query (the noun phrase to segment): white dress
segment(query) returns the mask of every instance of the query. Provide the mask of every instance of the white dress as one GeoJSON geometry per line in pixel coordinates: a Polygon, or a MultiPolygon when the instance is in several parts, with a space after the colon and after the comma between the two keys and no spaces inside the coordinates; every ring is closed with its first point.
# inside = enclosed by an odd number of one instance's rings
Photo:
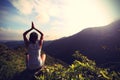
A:
{"type": "Polygon", "coordinates": [[[31,69],[35,69],[39,68],[43,65],[41,57],[41,50],[38,43],[34,44],[29,44],[28,49],[29,59],[28,64],[28,68],[31,69]]]}

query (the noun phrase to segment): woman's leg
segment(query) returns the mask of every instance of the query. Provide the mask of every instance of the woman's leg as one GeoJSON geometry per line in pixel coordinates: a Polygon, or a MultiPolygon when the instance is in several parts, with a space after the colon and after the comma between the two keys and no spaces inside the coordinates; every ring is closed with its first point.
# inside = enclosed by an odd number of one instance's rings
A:
{"type": "Polygon", "coordinates": [[[41,54],[41,56],[40,56],[42,61],[40,62],[42,62],[41,67],[36,70],[35,75],[37,75],[41,74],[41,69],[46,67],[44,65],[46,58],[46,54],[41,54]]]}
{"type": "Polygon", "coordinates": [[[46,58],[46,54],[42,54],[41,57],[43,64],[44,65],[46,58]]]}

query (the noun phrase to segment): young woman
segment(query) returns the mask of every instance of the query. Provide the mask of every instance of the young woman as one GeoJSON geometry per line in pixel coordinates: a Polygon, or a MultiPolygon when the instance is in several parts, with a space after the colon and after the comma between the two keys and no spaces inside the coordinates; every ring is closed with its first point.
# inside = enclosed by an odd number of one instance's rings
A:
{"type": "Polygon", "coordinates": [[[41,55],[41,51],[43,42],[43,33],[34,27],[33,21],[32,23],[32,27],[28,30],[23,33],[24,42],[27,49],[26,60],[26,67],[31,70],[35,70],[39,69],[44,65],[46,57],[46,55],[44,54],[41,55]],[[38,34],[35,32],[30,33],[29,39],[28,40],[26,35],[32,30],[33,30],[33,29],[37,31],[41,36],[39,40],[38,39],[38,34]]]}

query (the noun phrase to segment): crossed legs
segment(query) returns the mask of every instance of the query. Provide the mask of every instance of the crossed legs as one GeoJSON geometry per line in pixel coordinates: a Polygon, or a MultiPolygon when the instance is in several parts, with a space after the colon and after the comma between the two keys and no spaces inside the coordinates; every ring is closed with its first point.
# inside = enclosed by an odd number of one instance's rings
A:
{"type": "Polygon", "coordinates": [[[46,58],[46,54],[42,54],[41,57],[43,64],[44,65],[46,58]]]}

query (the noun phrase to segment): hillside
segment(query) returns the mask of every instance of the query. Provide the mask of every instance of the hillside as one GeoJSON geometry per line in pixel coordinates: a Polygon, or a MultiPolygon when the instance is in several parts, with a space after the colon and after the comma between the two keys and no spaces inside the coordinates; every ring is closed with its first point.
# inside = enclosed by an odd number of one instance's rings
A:
{"type": "MultiPolygon", "coordinates": [[[[0,80],[11,80],[12,78],[17,76],[21,74],[21,72],[25,70],[26,69],[25,64],[25,57],[26,49],[22,46],[18,46],[17,48],[13,49],[9,48],[4,44],[0,44],[0,80]]],[[[67,64],[60,60],[52,57],[47,54],[47,59],[45,64],[47,65],[60,64],[64,65],[66,66],[67,64]]],[[[41,52],[44,53],[44,51],[41,52]]],[[[13,79],[16,80],[16,79],[17,78],[13,79]]],[[[26,80],[25,78],[24,80],[26,80]]]]}
{"type": "Polygon", "coordinates": [[[64,61],[68,63],[71,63],[73,60],[73,58],[71,57],[74,52],[74,51],[78,50],[79,51],[85,55],[89,58],[93,60],[95,60],[98,65],[109,63],[120,62],[120,20],[116,21],[106,26],[100,27],[89,28],[85,29],[78,33],[69,37],[63,38],[64,39],[59,39],[54,41],[49,45],[46,47],[44,47],[44,51],[50,55],[51,55],[58,58],[63,60],[64,61]]]}
{"type": "Polygon", "coordinates": [[[47,54],[46,68],[45,68],[41,70],[42,73],[38,75],[34,75],[31,71],[27,71],[25,68],[25,55],[26,51],[24,47],[19,47],[15,49],[14,50],[9,48],[5,45],[4,44],[0,44],[0,51],[1,49],[0,56],[0,80],[118,80],[120,79],[120,75],[119,71],[113,71],[109,69],[103,68],[101,68],[97,67],[95,62],[91,60],[90,60],[85,56],[79,53],[77,50],[73,56],[76,60],[70,65],[67,65],[63,62],[57,59],[53,58],[48,55],[47,54]]]}

